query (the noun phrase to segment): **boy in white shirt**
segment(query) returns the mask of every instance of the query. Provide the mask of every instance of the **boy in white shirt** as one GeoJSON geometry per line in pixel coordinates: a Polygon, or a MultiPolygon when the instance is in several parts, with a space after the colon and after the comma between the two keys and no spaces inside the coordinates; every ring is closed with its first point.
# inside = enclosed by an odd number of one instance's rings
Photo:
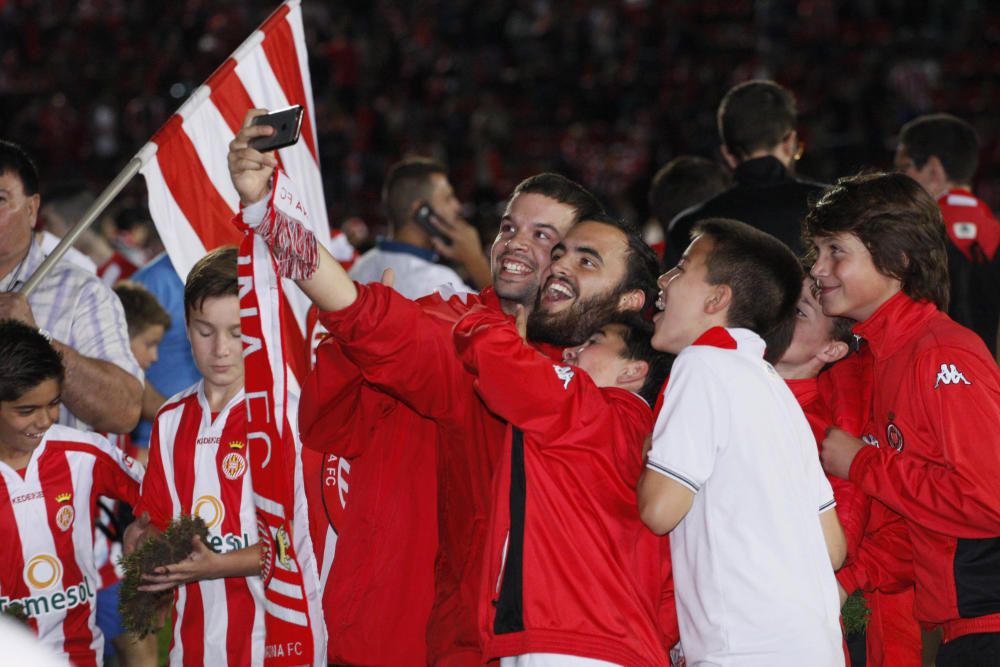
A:
{"type": "MultiPolygon", "coordinates": [[[[655,426],[647,464],[638,488],[642,520],[657,534],[670,533],[681,641],[689,665],[830,667],[844,665],[834,568],[841,566],[845,552],[844,535],[834,511],[833,493],[819,463],[811,430],[794,396],[772,366],[764,360],[765,341],[789,341],[803,278],[801,267],[790,250],[774,238],[739,221],[712,219],[701,222],[693,233],[693,241],[676,267],[659,278],[661,291],[653,347],[677,355],[655,426]]],[[[768,357],[779,358],[784,350],[770,349],[768,357]]]]}

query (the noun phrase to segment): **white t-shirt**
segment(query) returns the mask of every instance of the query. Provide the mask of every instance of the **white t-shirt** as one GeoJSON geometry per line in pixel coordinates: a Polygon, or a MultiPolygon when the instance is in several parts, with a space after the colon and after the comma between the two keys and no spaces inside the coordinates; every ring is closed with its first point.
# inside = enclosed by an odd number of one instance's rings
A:
{"type": "Polygon", "coordinates": [[[818,460],[814,438],[797,401],[772,366],[763,360],[764,341],[746,329],[713,330],[677,355],[654,430],[647,467],[688,487],[695,495],[690,511],[670,535],[681,642],[689,665],[793,667],[844,666],[839,619],[839,597],[818,515],[834,507],[833,493],[818,460]]]}
{"type": "Polygon", "coordinates": [[[354,265],[349,273],[350,277],[360,283],[379,282],[386,268],[393,268],[395,275],[393,288],[408,299],[415,299],[434,293],[443,285],[449,285],[457,292],[474,292],[475,290],[464,283],[457,273],[449,267],[432,261],[434,252],[392,241],[380,241],[379,246],[363,254],[354,265]]]}

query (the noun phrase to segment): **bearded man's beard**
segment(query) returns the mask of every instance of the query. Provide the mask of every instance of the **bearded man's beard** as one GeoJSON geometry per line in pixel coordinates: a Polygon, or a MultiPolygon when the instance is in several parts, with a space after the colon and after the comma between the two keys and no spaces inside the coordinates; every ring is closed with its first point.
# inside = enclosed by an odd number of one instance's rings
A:
{"type": "Polygon", "coordinates": [[[527,321],[527,336],[529,341],[568,347],[582,344],[591,333],[614,317],[618,312],[618,302],[623,292],[619,289],[586,299],[578,299],[569,309],[555,313],[543,313],[538,299],[527,321]]]}

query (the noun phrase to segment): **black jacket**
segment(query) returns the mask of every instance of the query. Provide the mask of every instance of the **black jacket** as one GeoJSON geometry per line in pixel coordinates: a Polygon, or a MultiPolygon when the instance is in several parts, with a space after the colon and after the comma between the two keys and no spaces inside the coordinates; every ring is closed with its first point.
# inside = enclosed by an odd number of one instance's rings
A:
{"type": "Polygon", "coordinates": [[[700,219],[719,217],[740,220],[773,235],[788,245],[798,255],[802,255],[801,224],[811,203],[817,199],[826,186],[798,179],[787,170],[777,158],[768,156],[744,161],[735,170],[736,185],[705,202],[680,213],[670,223],[663,264],[669,268],[675,264],[689,243],[691,230],[700,219]]]}

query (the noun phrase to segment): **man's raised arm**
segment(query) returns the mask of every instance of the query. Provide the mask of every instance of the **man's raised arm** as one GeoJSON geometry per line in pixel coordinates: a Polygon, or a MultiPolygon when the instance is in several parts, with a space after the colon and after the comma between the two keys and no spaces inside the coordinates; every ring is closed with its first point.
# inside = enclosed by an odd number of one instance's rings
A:
{"type": "MultiPolygon", "coordinates": [[[[244,220],[250,225],[263,219],[271,189],[271,181],[277,162],[274,152],[261,153],[248,145],[250,140],[259,137],[270,136],[275,129],[266,125],[252,125],[252,119],[268,112],[262,109],[252,109],[247,112],[243,126],[229,146],[228,162],[231,178],[244,208],[244,220]]],[[[316,269],[310,276],[296,281],[305,294],[323,311],[337,311],[353,304],[357,297],[357,289],[343,268],[321,244],[316,243],[318,258],[316,269]]]]}

